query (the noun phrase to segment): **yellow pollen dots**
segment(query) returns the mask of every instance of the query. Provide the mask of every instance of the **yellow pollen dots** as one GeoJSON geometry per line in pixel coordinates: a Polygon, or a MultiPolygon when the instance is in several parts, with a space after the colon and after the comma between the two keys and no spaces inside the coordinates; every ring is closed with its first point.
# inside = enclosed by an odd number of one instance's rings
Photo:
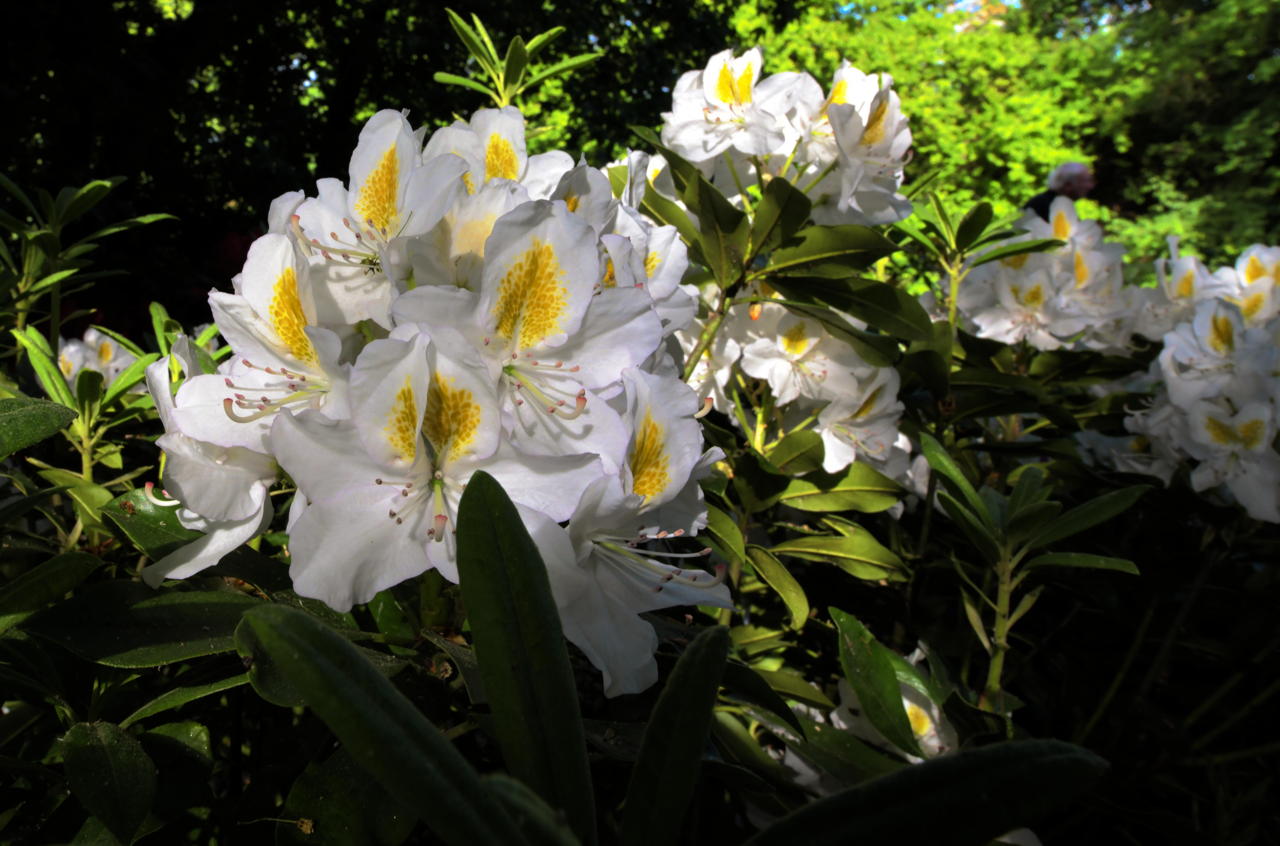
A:
{"type": "Polygon", "coordinates": [[[1244,276],[1246,284],[1251,284],[1266,275],[1267,271],[1257,255],[1251,255],[1246,265],[1244,272],[1244,276]]]}
{"type": "Polygon", "coordinates": [[[512,180],[518,179],[518,161],[513,145],[504,137],[495,133],[490,136],[486,144],[485,165],[485,181],[500,178],[512,180]]]}
{"type": "Polygon", "coordinates": [[[920,738],[928,734],[933,729],[933,722],[926,712],[916,704],[907,702],[906,709],[907,716],[913,733],[915,737],[920,738]]]}
{"type": "Polygon", "coordinates": [[[870,116],[863,134],[861,143],[867,146],[872,146],[881,142],[884,138],[886,131],[885,122],[888,105],[887,97],[879,103],[870,116]]]}
{"type": "Polygon", "coordinates": [[[312,365],[317,364],[317,355],[304,330],[307,322],[299,297],[295,272],[293,268],[288,267],[280,274],[273,288],[273,296],[269,306],[269,314],[272,327],[282,343],[297,361],[312,365]]]}
{"type": "Polygon", "coordinates": [[[404,383],[397,393],[384,431],[390,444],[397,454],[396,459],[412,463],[416,455],[417,426],[419,419],[419,413],[415,395],[410,378],[406,375],[404,383]]]}
{"type": "Polygon", "coordinates": [[[658,267],[661,263],[661,258],[657,252],[649,252],[646,256],[644,263],[645,273],[648,278],[652,278],[658,267]]]}
{"type": "Polygon", "coordinates": [[[1060,240],[1067,240],[1071,233],[1071,224],[1065,212],[1060,211],[1054,216],[1053,225],[1053,238],[1060,240]]]}
{"type": "Polygon", "coordinates": [[[1037,284],[1032,286],[1024,291],[1020,286],[1011,286],[1010,290],[1015,300],[1022,305],[1029,308],[1037,308],[1044,304],[1045,299],[1044,292],[1042,285],[1037,284]]]}
{"type": "Polygon", "coordinates": [[[787,329],[781,336],[781,344],[784,352],[792,356],[799,356],[804,354],[810,346],[810,339],[807,335],[804,322],[800,322],[787,329]]]}
{"type": "Polygon", "coordinates": [[[509,340],[514,338],[519,348],[531,347],[559,331],[561,320],[568,306],[567,295],[563,282],[564,273],[552,245],[535,238],[530,247],[516,260],[500,282],[497,303],[493,311],[498,335],[509,340]]]}
{"type": "Polygon", "coordinates": [[[726,62],[721,68],[717,76],[716,94],[719,99],[727,104],[746,105],[752,101],[752,86],[753,68],[749,63],[735,81],[730,65],[726,62]]]}
{"type": "Polygon", "coordinates": [[[1212,349],[1222,355],[1226,355],[1234,350],[1234,326],[1229,318],[1224,315],[1212,315],[1210,323],[1210,335],[1208,341],[1212,349]]]}
{"type": "Polygon", "coordinates": [[[628,462],[633,476],[633,491],[647,500],[663,491],[670,484],[669,459],[664,443],[664,431],[647,410],[642,423],[637,429],[634,445],[628,462]]]}
{"type": "Polygon", "coordinates": [[[481,407],[474,401],[472,391],[452,386],[454,382],[435,373],[428,392],[427,405],[423,421],[423,432],[439,458],[447,453],[455,459],[465,455],[474,440],[481,418],[481,407]]]}
{"type": "Polygon", "coordinates": [[[475,184],[470,172],[464,172],[461,177],[467,194],[472,196],[475,192],[475,184]]]}
{"type": "Polygon", "coordinates": [[[393,144],[383,155],[376,168],[370,173],[361,187],[355,208],[362,222],[372,222],[373,227],[379,230],[392,230],[398,221],[398,212],[396,201],[399,178],[396,148],[393,144]]]}
{"type": "Polygon", "coordinates": [[[615,288],[617,285],[616,273],[614,264],[611,258],[607,258],[604,274],[601,283],[601,287],[606,288],[615,288]]]}
{"type": "Polygon", "coordinates": [[[571,194],[565,197],[565,201],[567,209],[570,213],[575,213],[580,205],[580,197],[577,195],[571,194]]]}
{"type": "Polygon", "coordinates": [[[853,416],[854,419],[862,419],[868,416],[875,408],[878,401],[885,387],[881,385],[874,390],[863,402],[856,411],[853,416]]]}
{"type": "Polygon", "coordinates": [[[1260,419],[1249,420],[1237,426],[1233,426],[1229,423],[1212,417],[1206,417],[1204,426],[1213,442],[1226,446],[1238,444],[1246,449],[1253,450],[1259,446],[1265,433],[1265,422],[1260,419]]]}
{"type": "Polygon", "coordinates": [[[1082,253],[1077,251],[1074,257],[1074,273],[1076,288],[1084,287],[1090,281],[1090,273],[1088,265],[1082,253]]]}
{"type": "Polygon", "coordinates": [[[1175,288],[1175,297],[1182,299],[1188,299],[1194,296],[1195,290],[1195,277],[1194,270],[1188,270],[1179,280],[1175,288]]]}

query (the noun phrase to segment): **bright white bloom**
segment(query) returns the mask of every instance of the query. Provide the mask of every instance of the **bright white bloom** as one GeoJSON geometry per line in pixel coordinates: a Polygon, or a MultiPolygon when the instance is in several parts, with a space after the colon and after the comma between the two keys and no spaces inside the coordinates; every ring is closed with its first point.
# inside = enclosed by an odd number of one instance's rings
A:
{"type": "Polygon", "coordinates": [[[781,305],[765,303],[756,326],[752,330],[758,337],[743,347],[741,367],[747,374],[767,381],[777,403],[783,405],[801,397],[818,400],[830,400],[850,395],[857,391],[860,380],[870,378],[872,369],[848,344],[831,337],[817,321],[793,316],[781,305]]]}

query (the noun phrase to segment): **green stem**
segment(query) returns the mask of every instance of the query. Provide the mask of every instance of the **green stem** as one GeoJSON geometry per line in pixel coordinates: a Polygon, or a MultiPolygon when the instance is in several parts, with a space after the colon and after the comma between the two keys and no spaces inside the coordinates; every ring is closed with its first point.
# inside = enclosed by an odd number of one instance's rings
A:
{"type": "Polygon", "coordinates": [[[1012,586],[1013,564],[1006,553],[997,564],[998,585],[992,643],[992,655],[983,696],[989,708],[993,708],[996,713],[1004,714],[1002,686],[1002,679],[1004,660],[1009,648],[1008,639],[1012,586]]]}
{"type": "Polygon", "coordinates": [[[719,301],[710,319],[704,327],[694,348],[686,360],[682,375],[682,379],[687,382],[695,369],[698,362],[710,346],[725,319],[727,304],[727,289],[721,291],[719,301]]]}

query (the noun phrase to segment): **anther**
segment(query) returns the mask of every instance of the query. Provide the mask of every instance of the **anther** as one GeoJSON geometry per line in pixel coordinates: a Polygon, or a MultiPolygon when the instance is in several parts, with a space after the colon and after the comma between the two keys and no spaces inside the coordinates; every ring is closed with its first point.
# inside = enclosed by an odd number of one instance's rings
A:
{"type": "Polygon", "coordinates": [[[713,409],[713,398],[709,396],[704,398],[703,403],[703,407],[697,412],[693,416],[696,420],[706,416],[713,409]]]}

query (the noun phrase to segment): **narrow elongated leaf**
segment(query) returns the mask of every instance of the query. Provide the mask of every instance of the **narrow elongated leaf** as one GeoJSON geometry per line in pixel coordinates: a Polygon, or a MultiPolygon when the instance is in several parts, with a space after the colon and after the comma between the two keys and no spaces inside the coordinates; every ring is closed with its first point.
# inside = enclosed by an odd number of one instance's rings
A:
{"type": "Polygon", "coordinates": [[[837,474],[813,473],[791,481],[779,496],[778,502],[803,511],[822,512],[854,510],[866,513],[876,513],[892,507],[900,498],[902,490],[898,484],[864,463],[854,462],[845,470],[837,474]]]}
{"type": "Polygon", "coordinates": [[[761,580],[775,591],[783,600],[791,616],[791,627],[798,631],[802,629],[809,615],[810,608],[808,599],[803,588],[780,561],[769,551],[761,547],[753,545],[746,548],[752,567],[761,580]]]}
{"type": "Polygon", "coordinates": [[[857,578],[875,581],[883,579],[903,580],[905,576],[901,573],[902,561],[897,555],[881,544],[868,532],[864,530],[857,535],[825,536],[812,536],[793,539],[776,545],[771,550],[772,554],[790,556],[813,561],[832,563],[857,578]]]}
{"type": "Polygon", "coordinates": [[[130,844],[151,807],[156,791],[156,768],[137,739],[110,722],[76,723],[64,736],[62,744],[67,783],[72,792],[90,814],[98,818],[121,843],[130,844]]]}
{"type": "Polygon", "coordinates": [[[1024,566],[1028,568],[1050,566],[1108,570],[1135,575],[1139,575],[1139,570],[1131,560],[1081,553],[1052,553],[1038,556],[1026,562],[1024,566]]]}
{"type": "Polygon", "coordinates": [[[969,210],[962,219],[956,230],[956,249],[961,252],[966,252],[984,233],[993,218],[993,209],[990,203],[984,201],[979,203],[969,210]]]}
{"type": "Polygon", "coordinates": [[[80,552],[68,552],[48,560],[4,585],[0,590],[0,632],[7,630],[66,593],[77,585],[102,563],[96,556],[80,552]]]}
{"type": "Polygon", "coordinates": [[[249,675],[245,673],[206,684],[174,687],[137,709],[120,723],[120,728],[126,728],[138,721],[181,706],[193,701],[249,683],[249,675]]]}
{"type": "Polygon", "coordinates": [[[73,410],[77,407],[75,399],[60,370],[55,362],[55,357],[45,340],[33,326],[27,326],[26,331],[12,330],[12,335],[27,353],[28,359],[45,394],[53,401],[73,410]]]}
{"type": "Polygon", "coordinates": [[[821,690],[798,675],[790,672],[780,671],[756,670],[758,674],[768,682],[771,688],[784,697],[827,710],[833,710],[837,705],[821,690]]]}
{"type": "Polygon", "coordinates": [[[917,756],[921,754],[903,703],[903,698],[894,665],[889,657],[887,648],[880,644],[857,618],[836,608],[830,608],[829,613],[839,632],[840,661],[846,680],[856,693],[860,709],[869,722],[888,740],[903,751],[917,756]]]}
{"type": "Polygon", "coordinates": [[[896,251],[897,246],[873,229],[853,224],[830,226],[811,226],[799,231],[794,238],[772,253],[766,271],[775,274],[841,278],[866,268],[881,258],[896,251]]]}
{"type": "Polygon", "coordinates": [[[958,465],[942,445],[928,433],[922,432],[920,437],[923,453],[932,470],[940,474],[963,499],[969,510],[989,529],[995,528],[992,517],[977,491],[958,465]]]}
{"type": "Polygon", "coordinates": [[[1001,549],[993,531],[985,525],[962,503],[946,491],[939,491],[937,495],[939,503],[947,515],[962,531],[978,550],[986,562],[994,565],[1001,559],[1001,549]]]}
{"type": "Polygon", "coordinates": [[[509,99],[513,98],[519,90],[528,65],[528,53],[523,39],[517,36],[510,40],[503,64],[504,95],[509,99]]]}
{"type": "Polygon", "coordinates": [[[415,808],[392,797],[382,785],[370,778],[345,748],[340,748],[324,761],[311,763],[294,782],[285,802],[283,817],[290,819],[305,819],[311,822],[310,833],[305,833],[295,824],[282,822],[277,825],[275,843],[301,846],[321,843],[334,846],[398,846],[409,836],[418,818],[415,808]]]}
{"type": "Polygon", "coordinates": [[[511,815],[531,846],[577,846],[580,842],[561,816],[530,788],[522,782],[500,773],[483,776],[484,783],[505,807],[511,815]]]}
{"type": "Polygon", "coordinates": [[[797,731],[801,731],[800,724],[795,714],[782,698],[759,672],[748,666],[734,661],[730,661],[726,664],[722,680],[726,694],[754,703],[790,725],[797,731]]]}
{"type": "Polygon", "coordinates": [[[709,730],[717,692],[729,651],[730,641],[728,630],[721,626],[701,632],[689,645],[669,676],[648,723],[627,792],[620,841],[625,846],[640,846],[675,842],[697,780],[699,766],[709,730]]]}
{"type": "Polygon", "coordinates": [[[468,78],[445,72],[436,72],[433,76],[434,81],[440,83],[457,85],[468,88],[496,100],[497,98],[492,90],[484,85],[468,78]]]}
{"type": "Polygon", "coordinates": [[[1143,495],[1150,490],[1150,486],[1136,485],[1102,495],[1067,512],[1055,520],[1029,542],[1029,548],[1039,548],[1067,538],[1110,519],[1127,510],[1143,495]]]}
{"type": "Polygon", "coordinates": [[[444,841],[461,846],[473,846],[478,843],[524,843],[520,833],[482,783],[477,773],[454,747],[378,670],[338,633],[301,611],[275,605],[262,605],[246,615],[236,638],[243,655],[255,664],[268,657],[307,704],[327,724],[354,759],[396,799],[416,809],[422,820],[444,841]]]}
{"type": "Polygon", "coordinates": [[[768,460],[780,471],[787,474],[802,474],[821,470],[824,453],[823,441],[819,434],[809,429],[803,429],[788,434],[768,452],[768,460]]]}
{"type": "Polygon", "coordinates": [[[756,206],[750,234],[750,248],[753,256],[774,249],[780,241],[790,238],[807,221],[811,208],[811,201],[803,192],[781,177],[774,177],[765,187],[761,200],[756,206]]]}
{"type": "Polygon", "coordinates": [[[973,262],[972,267],[977,267],[994,261],[1034,252],[1042,252],[1055,249],[1064,245],[1064,242],[1054,239],[1035,239],[1016,242],[997,247],[983,253],[973,262]]]}
{"type": "Polygon", "coordinates": [[[1000,835],[1019,827],[1033,825],[1088,790],[1108,767],[1105,761],[1087,750],[1055,740],[1015,741],[939,757],[898,771],[802,807],[747,841],[750,846],[832,846],[855,843],[859,846],[901,846],[905,844],[943,844],[947,846],[983,846],[1000,835]]]}
{"type": "Polygon", "coordinates": [[[534,87],[543,81],[587,65],[603,56],[602,52],[582,54],[567,58],[557,63],[539,68],[522,87],[527,90],[534,87]]]}
{"type": "Polygon", "coordinates": [[[110,666],[128,668],[151,667],[233,650],[232,634],[245,611],[262,604],[262,600],[232,591],[157,591],[137,582],[111,581],[81,589],[74,597],[27,619],[23,629],[59,644],[84,658],[110,666]]]}
{"type": "Polygon", "coordinates": [[[28,294],[35,294],[53,286],[77,273],[79,268],[72,268],[53,273],[46,276],[34,283],[28,291],[28,294]]]}
{"type": "Polygon", "coordinates": [[[702,537],[705,537],[722,557],[729,561],[740,563],[746,560],[746,548],[740,529],[730,516],[715,506],[707,505],[707,526],[702,537]]]}
{"type": "Polygon", "coordinates": [[[132,362],[114,378],[102,397],[101,404],[105,406],[110,404],[140,382],[145,376],[146,368],[160,357],[155,353],[149,353],[132,362]]]}
{"type": "Polygon", "coordinates": [[[472,476],[462,497],[457,525],[458,569],[478,660],[497,735],[509,770],[563,812],[583,842],[593,842],[595,830],[592,787],[576,690],[559,619],[544,564],[514,505],[493,477],[481,471],[472,476]]]}

